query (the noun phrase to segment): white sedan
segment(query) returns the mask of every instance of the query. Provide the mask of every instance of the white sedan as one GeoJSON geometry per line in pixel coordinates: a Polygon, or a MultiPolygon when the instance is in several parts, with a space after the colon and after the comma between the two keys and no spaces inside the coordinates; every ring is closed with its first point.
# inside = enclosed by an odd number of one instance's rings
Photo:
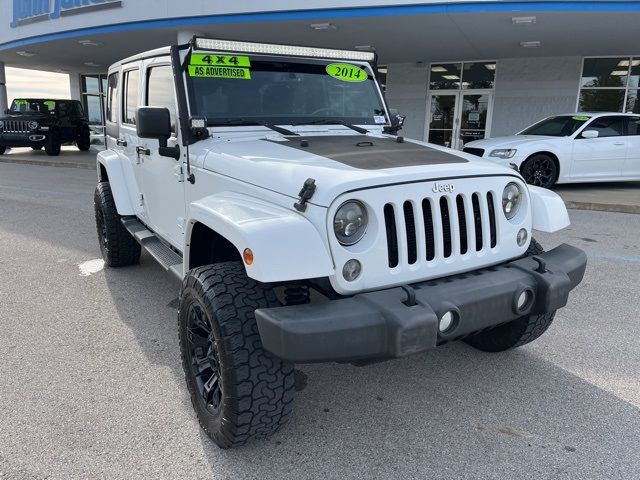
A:
{"type": "Polygon", "coordinates": [[[584,113],[580,112],[549,117],[525,129],[514,136],[502,137],[474,141],[465,145],[464,151],[499,163],[516,165],[528,183],[547,188],[557,183],[566,183],[640,180],[640,115],[615,113],[584,113]]]}

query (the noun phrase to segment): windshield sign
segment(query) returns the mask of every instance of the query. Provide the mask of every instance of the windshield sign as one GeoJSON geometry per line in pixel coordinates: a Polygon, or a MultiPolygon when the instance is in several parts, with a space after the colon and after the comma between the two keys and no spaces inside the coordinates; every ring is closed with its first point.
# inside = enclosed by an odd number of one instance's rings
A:
{"type": "Polygon", "coordinates": [[[186,73],[191,115],[206,117],[208,125],[240,124],[258,124],[262,123],[292,125],[310,123],[383,124],[387,123],[384,106],[372,74],[364,66],[315,60],[298,60],[288,59],[282,61],[223,53],[192,53],[186,73]]]}
{"type": "Polygon", "coordinates": [[[13,113],[50,113],[55,111],[56,106],[56,102],[53,100],[29,99],[15,99],[12,103],[10,110],[13,113]]]}
{"type": "Polygon", "coordinates": [[[560,116],[548,118],[537,123],[521,132],[520,135],[530,135],[553,136],[560,137],[569,136],[576,132],[582,125],[590,119],[590,116],[574,115],[576,116],[560,116]]]}

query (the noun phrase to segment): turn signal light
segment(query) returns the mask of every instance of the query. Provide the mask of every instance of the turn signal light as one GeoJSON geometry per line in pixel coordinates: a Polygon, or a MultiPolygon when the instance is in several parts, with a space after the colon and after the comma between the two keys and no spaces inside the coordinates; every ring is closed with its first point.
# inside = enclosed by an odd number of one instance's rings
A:
{"type": "Polygon", "coordinates": [[[246,248],[243,253],[243,258],[245,263],[249,266],[253,264],[254,262],[254,255],[251,249],[247,248],[246,248]]]}

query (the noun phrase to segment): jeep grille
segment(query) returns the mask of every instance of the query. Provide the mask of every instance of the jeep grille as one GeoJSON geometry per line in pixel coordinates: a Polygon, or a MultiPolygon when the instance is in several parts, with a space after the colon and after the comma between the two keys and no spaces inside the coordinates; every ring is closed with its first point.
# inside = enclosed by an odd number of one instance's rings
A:
{"type": "Polygon", "coordinates": [[[400,251],[406,249],[408,265],[413,265],[419,262],[433,262],[446,259],[459,255],[465,255],[470,251],[481,252],[487,248],[495,248],[497,244],[495,197],[491,192],[485,193],[475,192],[470,196],[459,194],[446,194],[439,197],[425,198],[419,201],[406,200],[402,204],[402,208],[397,208],[391,203],[385,204],[383,213],[385,222],[389,268],[396,268],[400,262],[400,251]],[[407,239],[404,245],[399,245],[399,239],[407,239]]]}
{"type": "Polygon", "coordinates": [[[4,125],[2,130],[7,133],[28,133],[32,130],[28,126],[28,122],[26,121],[8,120],[10,121],[3,121],[4,125]]]}

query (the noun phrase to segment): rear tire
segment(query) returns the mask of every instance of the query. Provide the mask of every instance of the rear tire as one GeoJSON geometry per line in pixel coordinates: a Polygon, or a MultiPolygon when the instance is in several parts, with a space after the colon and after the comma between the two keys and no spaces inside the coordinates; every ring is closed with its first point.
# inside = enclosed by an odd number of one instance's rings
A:
{"type": "Polygon", "coordinates": [[[180,295],[178,323],[181,354],[188,390],[201,427],[220,448],[240,446],[252,439],[268,437],[287,421],[292,411],[294,391],[294,366],[263,349],[254,314],[255,309],[280,305],[272,289],[268,288],[248,277],[242,262],[226,262],[196,268],[185,275],[180,295]]]}
{"type": "Polygon", "coordinates": [[[51,135],[47,140],[44,146],[47,156],[59,156],[61,149],[61,143],[56,135],[51,135]]]}
{"type": "MultiPolygon", "coordinates": [[[[486,331],[468,337],[465,342],[476,349],[487,352],[499,352],[518,347],[529,343],[535,340],[543,334],[550,326],[555,316],[555,311],[540,315],[535,315],[522,317],[505,324],[498,326],[486,331]]],[[[537,255],[544,252],[543,247],[533,238],[524,256],[537,255]]]]}
{"type": "Polygon", "coordinates": [[[99,182],[96,188],[94,196],[94,206],[97,230],[102,254],[106,264],[111,267],[122,267],[138,263],[141,251],[140,245],[125,228],[121,222],[122,217],[118,214],[110,187],[109,182],[99,182]]]}

